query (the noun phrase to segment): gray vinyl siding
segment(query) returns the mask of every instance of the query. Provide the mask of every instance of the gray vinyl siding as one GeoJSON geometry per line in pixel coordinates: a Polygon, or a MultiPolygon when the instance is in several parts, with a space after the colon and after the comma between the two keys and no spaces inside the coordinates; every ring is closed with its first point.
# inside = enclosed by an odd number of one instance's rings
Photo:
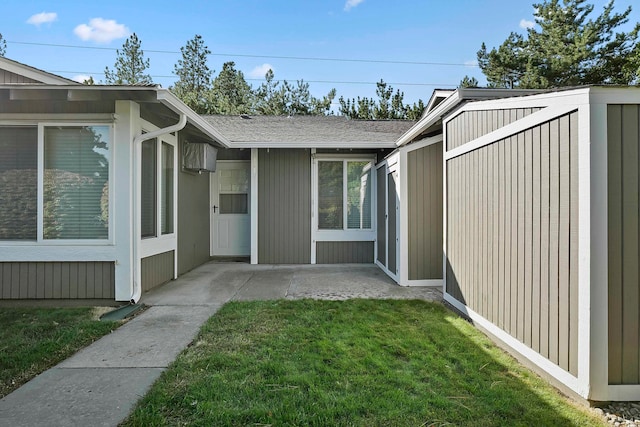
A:
{"type": "Polygon", "coordinates": [[[333,242],[327,241],[325,242],[317,242],[316,247],[316,264],[323,264],[361,263],[373,263],[374,259],[374,242],[358,242],[354,241],[344,242],[333,242]]]}
{"type": "Polygon", "coordinates": [[[311,158],[309,149],[259,149],[258,157],[258,262],[262,264],[307,264],[311,262],[311,158]]]}
{"type": "Polygon", "coordinates": [[[640,384],[640,241],[639,237],[640,223],[639,211],[640,207],[639,193],[640,189],[639,161],[640,125],[640,105],[608,105],[608,118],[608,243],[608,340],[609,384],[640,384]]]}
{"type": "Polygon", "coordinates": [[[407,159],[408,215],[408,279],[413,280],[442,279],[443,206],[442,155],[442,143],[438,143],[408,152],[407,159]]]}
{"type": "Polygon", "coordinates": [[[108,299],[113,300],[115,296],[115,262],[0,262],[0,299],[108,299]]]}
{"type": "Polygon", "coordinates": [[[14,84],[35,83],[39,83],[37,81],[21,75],[13,73],[9,71],[5,70],[0,70],[0,84],[14,84]]]}
{"type": "Polygon", "coordinates": [[[568,372],[577,375],[578,293],[577,259],[578,177],[577,159],[578,145],[578,114],[573,112],[447,161],[447,293],[568,372]]]}
{"type": "Polygon", "coordinates": [[[377,205],[376,209],[377,215],[377,259],[382,265],[387,266],[386,253],[386,212],[385,199],[386,199],[384,182],[386,173],[386,167],[383,166],[377,169],[377,205]]]}
{"type": "Polygon", "coordinates": [[[447,150],[450,150],[480,137],[529,115],[542,109],[535,106],[535,108],[525,108],[494,110],[466,111],[461,113],[447,123],[447,150]]]}
{"type": "MultiPolygon", "coordinates": [[[[178,253],[178,274],[182,274],[210,260],[210,236],[209,173],[200,174],[180,170],[178,174],[178,233],[177,237],[178,253]]],[[[179,164],[182,164],[182,146],[184,142],[181,137],[179,153],[179,164]]]]}
{"type": "Polygon", "coordinates": [[[144,292],[172,280],[174,276],[174,251],[169,251],[164,253],[154,255],[141,259],[141,275],[142,291],[144,292]]]}

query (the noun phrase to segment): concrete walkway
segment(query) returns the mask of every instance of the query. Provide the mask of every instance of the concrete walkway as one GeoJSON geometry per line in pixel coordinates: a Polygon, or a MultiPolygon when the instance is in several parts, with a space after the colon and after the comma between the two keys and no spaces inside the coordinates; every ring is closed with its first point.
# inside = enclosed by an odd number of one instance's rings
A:
{"type": "Polygon", "coordinates": [[[13,426],[115,426],[126,418],[138,399],[143,396],[162,372],[193,339],[203,323],[225,303],[232,300],[251,300],[315,298],[320,299],[381,298],[442,300],[440,289],[428,288],[405,288],[397,286],[383,272],[373,265],[292,266],[270,266],[212,262],[199,267],[176,280],[155,289],[143,296],[142,302],[152,307],[112,333],[102,338],[61,363],[40,375],[0,401],[0,425],[13,426]]]}

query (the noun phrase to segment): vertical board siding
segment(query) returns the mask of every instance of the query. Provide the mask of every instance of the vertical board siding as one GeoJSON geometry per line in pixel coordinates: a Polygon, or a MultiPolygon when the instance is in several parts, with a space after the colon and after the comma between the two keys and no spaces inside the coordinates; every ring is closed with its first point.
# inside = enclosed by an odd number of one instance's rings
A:
{"type": "Polygon", "coordinates": [[[478,111],[466,111],[461,113],[452,119],[447,124],[447,150],[450,150],[485,135],[531,114],[541,110],[541,106],[532,108],[525,108],[502,110],[478,111]]]}
{"type": "Polygon", "coordinates": [[[260,149],[258,157],[258,212],[258,262],[265,264],[307,264],[311,262],[311,162],[310,151],[306,149],[260,149]]]}
{"type": "Polygon", "coordinates": [[[640,105],[608,105],[608,112],[608,237],[608,338],[609,384],[640,384],[640,237],[639,195],[640,189],[640,175],[638,171],[640,164],[640,105]]]}
{"type": "MultiPolygon", "coordinates": [[[[454,297],[523,343],[573,375],[577,375],[578,299],[577,256],[578,167],[577,163],[578,119],[577,111],[568,114],[454,158],[447,161],[447,292],[454,297]]],[[[490,130],[493,123],[508,123],[531,113],[528,109],[520,109],[505,115],[486,114],[484,120],[491,123],[478,132],[490,130]]]]}
{"type": "Polygon", "coordinates": [[[164,253],[154,255],[141,259],[141,275],[142,291],[145,292],[155,287],[165,283],[173,279],[174,275],[174,251],[169,251],[164,253]]]}
{"type": "Polygon", "coordinates": [[[36,83],[40,83],[40,82],[18,74],[5,70],[0,70],[0,84],[13,84],[36,83]]]}
{"type": "Polygon", "coordinates": [[[115,299],[115,262],[0,262],[0,299],[115,299]]]}
{"type": "Polygon", "coordinates": [[[443,217],[442,202],[443,198],[442,189],[442,143],[436,143],[407,153],[408,168],[407,177],[408,199],[408,249],[408,276],[409,280],[434,279],[442,279],[442,255],[443,217]]]}
{"type": "Polygon", "coordinates": [[[340,242],[322,241],[316,243],[316,263],[321,264],[363,263],[372,263],[374,256],[374,242],[360,242],[352,241],[340,242]]]}
{"type": "Polygon", "coordinates": [[[377,169],[377,187],[376,191],[377,195],[377,205],[376,209],[377,217],[377,259],[382,265],[387,266],[386,251],[387,247],[386,240],[386,234],[387,230],[386,221],[386,197],[385,184],[386,167],[383,166],[377,169]]]}
{"type": "MultiPolygon", "coordinates": [[[[178,211],[177,238],[178,274],[183,274],[204,263],[208,262],[210,258],[210,239],[211,235],[210,226],[210,203],[209,186],[210,178],[208,173],[201,174],[180,170],[178,174],[178,211]]],[[[180,157],[179,163],[182,164],[182,157],[184,141],[181,136],[180,144],[181,148],[178,152],[180,157]]]]}

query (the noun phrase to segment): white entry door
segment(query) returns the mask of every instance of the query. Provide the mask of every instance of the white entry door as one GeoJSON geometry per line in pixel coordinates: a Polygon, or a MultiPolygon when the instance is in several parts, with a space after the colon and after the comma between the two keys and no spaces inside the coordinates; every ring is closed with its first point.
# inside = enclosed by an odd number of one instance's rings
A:
{"type": "Polygon", "coordinates": [[[217,161],[216,172],[210,174],[211,180],[210,186],[211,192],[210,200],[211,208],[211,256],[247,256],[251,254],[250,215],[251,210],[250,201],[250,161],[217,161]]]}

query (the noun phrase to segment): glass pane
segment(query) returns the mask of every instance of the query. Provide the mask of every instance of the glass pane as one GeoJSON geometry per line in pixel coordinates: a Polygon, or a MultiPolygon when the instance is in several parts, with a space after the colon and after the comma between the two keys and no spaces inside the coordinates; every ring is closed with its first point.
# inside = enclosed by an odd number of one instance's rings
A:
{"type": "Polygon", "coordinates": [[[157,139],[153,139],[142,142],[141,172],[141,238],[157,237],[157,213],[156,209],[157,189],[157,139]]]}
{"type": "Polygon", "coordinates": [[[44,130],[44,177],[43,238],[48,239],[108,239],[109,179],[109,134],[110,130],[108,126],[77,126],[75,127],[49,127],[44,130]]]}
{"type": "Polygon", "coordinates": [[[37,127],[1,127],[0,132],[0,240],[37,240],[37,127]]]}
{"type": "Polygon", "coordinates": [[[161,194],[162,198],[161,203],[161,234],[168,234],[173,233],[173,222],[174,203],[173,199],[174,187],[174,147],[164,142],[162,144],[162,183],[161,194]]]}
{"type": "Polygon", "coordinates": [[[318,229],[343,229],[343,161],[318,161],[318,229]]]}
{"type": "Polygon", "coordinates": [[[219,194],[220,214],[248,214],[248,194],[219,194]]]}
{"type": "Polygon", "coordinates": [[[348,181],[347,186],[348,190],[347,203],[347,229],[371,229],[371,162],[362,161],[360,162],[347,162],[347,177],[348,181]]]}

